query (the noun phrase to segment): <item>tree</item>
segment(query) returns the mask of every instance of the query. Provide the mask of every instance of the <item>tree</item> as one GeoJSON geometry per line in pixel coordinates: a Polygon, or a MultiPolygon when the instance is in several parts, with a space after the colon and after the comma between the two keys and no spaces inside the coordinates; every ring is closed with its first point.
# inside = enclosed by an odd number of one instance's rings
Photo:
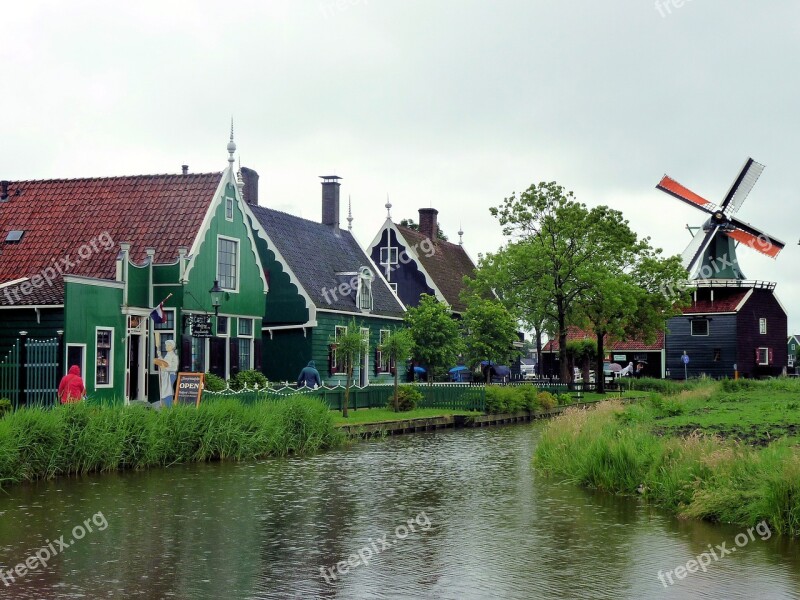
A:
{"type": "MultiPolygon", "coordinates": [[[[569,342],[567,346],[567,353],[573,365],[581,370],[584,387],[589,383],[590,377],[590,367],[591,361],[595,358],[596,350],[596,345],[594,341],[588,339],[569,342]]],[[[600,376],[596,374],[596,379],[600,376]]]]}
{"type": "Polygon", "coordinates": [[[367,350],[367,341],[361,336],[360,327],[356,324],[355,319],[352,319],[344,335],[339,336],[336,340],[331,342],[335,345],[335,350],[338,360],[342,361],[345,367],[346,377],[345,395],[342,410],[342,416],[348,419],[348,413],[350,389],[353,375],[354,366],[359,357],[363,355],[367,350]]]}
{"type": "MultiPolygon", "coordinates": [[[[500,301],[487,299],[478,296],[474,296],[468,299],[467,307],[461,323],[464,334],[465,344],[465,356],[468,364],[472,369],[483,360],[489,360],[499,364],[506,364],[520,352],[513,345],[518,341],[516,321],[500,301]]],[[[487,384],[491,378],[487,375],[487,384]]]]}
{"type": "Polygon", "coordinates": [[[445,367],[454,364],[463,347],[463,341],[459,333],[458,323],[453,319],[448,308],[443,304],[439,303],[434,296],[423,294],[417,307],[409,308],[406,314],[405,320],[413,342],[412,354],[415,359],[428,367],[429,381],[432,381],[432,371],[437,367],[445,367]]]}
{"type": "MultiPolygon", "coordinates": [[[[418,231],[419,231],[419,225],[412,219],[402,219],[399,224],[402,226],[418,231]]],[[[444,241],[448,241],[448,236],[439,228],[437,228],[437,239],[444,241]]]]}
{"type": "Polygon", "coordinates": [[[398,396],[399,384],[398,378],[399,374],[399,369],[398,365],[405,364],[406,359],[411,355],[414,344],[413,338],[407,329],[398,329],[393,331],[385,341],[379,348],[383,357],[386,357],[394,366],[394,395],[393,400],[395,412],[399,412],[399,400],[398,396]]]}

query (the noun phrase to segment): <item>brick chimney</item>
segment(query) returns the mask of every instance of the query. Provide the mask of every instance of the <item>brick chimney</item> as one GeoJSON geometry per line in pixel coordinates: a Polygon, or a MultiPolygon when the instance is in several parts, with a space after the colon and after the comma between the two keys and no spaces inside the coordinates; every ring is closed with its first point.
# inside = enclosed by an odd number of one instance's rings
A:
{"type": "Polygon", "coordinates": [[[419,208],[419,231],[429,239],[435,242],[438,238],[438,222],[437,220],[438,210],[431,208],[419,208]]]}
{"type": "Polygon", "coordinates": [[[244,185],[243,190],[243,194],[245,202],[252,205],[258,205],[258,188],[259,174],[254,170],[246,167],[242,167],[240,169],[244,185]]]}
{"type": "Polygon", "coordinates": [[[333,175],[319,177],[322,179],[322,224],[333,227],[337,233],[339,229],[340,211],[339,207],[340,203],[340,177],[333,175]]]}

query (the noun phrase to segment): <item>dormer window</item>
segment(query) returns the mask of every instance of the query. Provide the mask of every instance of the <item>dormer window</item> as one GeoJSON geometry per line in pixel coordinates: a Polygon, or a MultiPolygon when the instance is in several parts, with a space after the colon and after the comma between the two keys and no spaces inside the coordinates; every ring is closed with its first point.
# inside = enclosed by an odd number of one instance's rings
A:
{"type": "Polygon", "coordinates": [[[20,242],[24,234],[24,231],[18,230],[12,230],[8,232],[8,233],[5,239],[5,243],[16,243],[20,242]]]}
{"type": "Polygon", "coordinates": [[[372,311],[373,299],[371,287],[374,276],[370,269],[367,267],[361,267],[358,272],[358,279],[357,296],[358,308],[363,311],[372,311]]]}

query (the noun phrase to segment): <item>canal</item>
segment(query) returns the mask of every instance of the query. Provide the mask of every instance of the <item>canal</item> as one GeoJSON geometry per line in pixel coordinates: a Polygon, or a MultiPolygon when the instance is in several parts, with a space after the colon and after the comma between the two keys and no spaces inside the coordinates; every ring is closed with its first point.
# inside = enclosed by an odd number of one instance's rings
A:
{"type": "Polygon", "coordinates": [[[618,498],[539,478],[530,466],[541,424],[414,435],[364,443],[311,458],[181,466],[147,472],[86,477],[13,488],[0,495],[0,598],[27,599],[53,598],[232,599],[303,598],[384,599],[585,598],[589,599],[660,598],[800,599],[800,544],[769,532],[683,521],[644,505],[638,498],[618,498]],[[8,571],[28,559],[34,567],[23,574],[8,571]],[[702,568],[689,562],[702,555],[702,568]]]}

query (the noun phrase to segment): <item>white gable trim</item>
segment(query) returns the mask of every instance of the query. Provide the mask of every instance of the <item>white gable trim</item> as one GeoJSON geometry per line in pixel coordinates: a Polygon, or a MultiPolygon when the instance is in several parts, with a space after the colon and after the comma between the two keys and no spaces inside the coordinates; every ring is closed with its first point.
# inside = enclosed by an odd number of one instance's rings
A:
{"type": "Polygon", "coordinates": [[[441,303],[446,305],[450,309],[450,304],[422,264],[417,253],[404,237],[393,222],[387,219],[387,221],[379,234],[378,241],[382,234],[383,229],[393,229],[399,241],[405,246],[408,256],[413,259],[417,267],[423,275],[429,288],[433,289],[436,297],[441,303]]]}
{"type": "Polygon", "coordinates": [[[73,275],[65,275],[63,279],[65,283],[72,283],[119,289],[124,289],[125,283],[112,280],[95,278],[73,275]]]}
{"type": "MultiPolygon", "coordinates": [[[[381,271],[371,258],[370,254],[365,251],[351,233],[356,245],[361,252],[366,261],[365,265],[370,267],[370,268],[378,277],[383,283],[385,287],[396,301],[402,312],[406,312],[406,309],[402,302],[392,289],[381,271]]],[[[374,246],[374,242],[372,247],[374,246]]]]}
{"type": "Polygon", "coordinates": [[[736,313],[740,312],[741,310],[752,295],[753,294],[753,290],[751,287],[740,302],[733,311],[736,313]]]}

